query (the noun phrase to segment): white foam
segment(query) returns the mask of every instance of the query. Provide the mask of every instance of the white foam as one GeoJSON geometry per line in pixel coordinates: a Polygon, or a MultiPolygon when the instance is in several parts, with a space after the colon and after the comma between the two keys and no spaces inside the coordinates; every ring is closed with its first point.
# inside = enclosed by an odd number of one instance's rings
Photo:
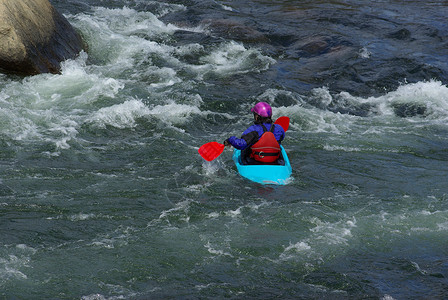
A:
{"type": "MultiPolygon", "coordinates": [[[[273,59],[262,54],[260,50],[251,48],[234,41],[224,42],[205,52],[204,46],[195,43],[175,47],[158,39],[154,41],[152,37],[160,35],[171,35],[180,28],[171,24],[165,24],[159,19],[166,11],[185,9],[181,6],[159,4],[163,6],[159,13],[141,12],[126,7],[118,9],[95,8],[90,15],[80,14],[73,18],[76,25],[88,39],[90,49],[89,56],[83,51],[77,59],[63,62],[61,75],[44,74],[27,78],[21,82],[6,82],[0,93],[0,134],[14,140],[28,142],[42,142],[53,144],[55,150],[44,152],[51,158],[78,141],[79,129],[86,123],[102,128],[109,126],[122,129],[138,126],[138,119],[144,117],[155,118],[183,133],[182,125],[192,121],[196,116],[202,116],[212,113],[200,110],[202,100],[195,90],[195,80],[207,75],[224,76],[265,70],[275,63],[273,59]],[[152,96],[129,95],[128,86],[140,85],[141,81],[145,83],[143,88],[152,96]],[[182,57],[191,55],[202,56],[194,65],[182,57]],[[182,91],[174,96],[165,90],[173,88],[182,91]],[[181,74],[186,71],[197,78],[186,78],[181,74]],[[161,65],[153,63],[153,59],[162,61],[161,65]]],[[[328,88],[314,89],[313,96],[320,107],[311,107],[303,96],[292,92],[269,89],[263,94],[274,106],[278,115],[284,114],[291,117],[291,130],[314,133],[330,133],[335,135],[356,134],[357,127],[363,130],[361,134],[381,134],[385,130],[381,123],[381,116],[393,116],[393,104],[409,101],[426,105],[428,118],[446,124],[448,113],[447,87],[436,81],[406,84],[395,91],[382,96],[365,98],[352,96],[348,93],[332,94],[328,88]],[[380,124],[366,131],[362,118],[346,114],[336,113],[326,110],[337,100],[348,105],[368,103],[375,108],[370,114],[380,116],[380,124]],[[295,102],[284,106],[276,103],[276,96],[283,94],[295,102]]],[[[346,147],[329,143],[326,147],[346,147]]],[[[346,149],[357,152],[357,145],[346,149]]]]}
{"type": "Polygon", "coordinates": [[[363,98],[353,96],[346,92],[342,92],[334,96],[325,94],[321,89],[319,96],[327,106],[332,103],[337,99],[339,103],[343,103],[347,107],[363,104],[368,104],[372,107],[370,113],[376,115],[394,115],[394,107],[398,104],[416,104],[426,108],[427,110],[425,113],[426,118],[435,119],[440,118],[444,120],[448,117],[448,87],[443,85],[440,81],[433,80],[414,83],[403,84],[398,87],[396,91],[389,92],[383,96],[363,98]]]}
{"type": "Polygon", "coordinates": [[[268,205],[272,204],[267,201],[262,201],[262,202],[258,204],[254,203],[248,204],[247,207],[251,210],[255,212],[258,212],[259,209],[266,206],[270,206],[268,205]]]}
{"type": "Polygon", "coordinates": [[[448,231],[448,222],[444,222],[437,224],[437,227],[439,231],[448,231]]]}
{"type": "Polygon", "coordinates": [[[370,58],[372,54],[366,47],[364,47],[360,49],[358,54],[360,58],[366,59],[370,58]]]}
{"type": "Polygon", "coordinates": [[[173,124],[183,124],[190,120],[193,115],[202,115],[203,113],[197,106],[184,104],[179,104],[173,102],[163,105],[158,105],[154,106],[149,110],[149,114],[156,117],[165,122],[173,124]]]}
{"type": "Polygon", "coordinates": [[[29,246],[25,244],[17,244],[16,247],[22,254],[27,254],[31,255],[36,253],[37,251],[36,249],[29,246]]]}
{"type": "Polygon", "coordinates": [[[82,296],[81,299],[84,300],[105,300],[109,298],[107,298],[103,295],[99,294],[90,294],[92,295],[82,296]]]}
{"type": "Polygon", "coordinates": [[[208,177],[212,177],[222,168],[221,164],[217,161],[216,160],[212,161],[207,161],[203,160],[202,165],[203,174],[208,177]]]}
{"type": "Polygon", "coordinates": [[[362,148],[360,147],[353,147],[345,146],[333,145],[325,144],[322,148],[328,151],[334,151],[353,152],[383,152],[394,153],[398,153],[401,151],[394,149],[387,149],[387,150],[369,147],[362,148]]]}
{"type": "Polygon", "coordinates": [[[291,118],[290,128],[296,128],[303,132],[320,133],[331,133],[337,135],[344,134],[351,131],[352,124],[356,122],[358,117],[350,115],[345,115],[326,110],[327,106],[334,100],[328,88],[317,88],[312,91],[314,102],[318,103],[318,107],[307,104],[308,98],[299,94],[283,90],[271,89],[266,90],[259,98],[272,104],[275,108],[275,114],[278,116],[285,115],[291,118]],[[277,106],[277,98],[283,98],[287,97],[292,104],[285,106],[277,106]]]}
{"type": "Polygon", "coordinates": [[[30,267],[31,257],[33,255],[37,252],[37,250],[24,244],[18,244],[14,247],[9,246],[5,248],[8,251],[2,251],[0,258],[0,281],[7,280],[12,278],[22,280],[26,280],[28,277],[25,272],[26,269],[30,267]]]}
{"type": "Polygon", "coordinates": [[[242,207],[240,207],[235,210],[229,210],[224,213],[226,214],[224,215],[229,216],[234,218],[240,216],[241,214],[242,207]]]}
{"type": "Polygon", "coordinates": [[[220,215],[220,214],[216,212],[212,212],[212,213],[207,214],[207,217],[211,219],[215,219],[219,217],[220,215]]]}
{"type": "Polygon", "coordinates": [[[197,115],[210,114],[199,109],[203,99],[195,92],[191,92],[195,85],[178,74],[189,69],[190,75],[200,77],[209,72],[222,76],[264,70],[275,61],[270,58],[262,55],[259,50],[247,48],[237,42],[224,42],[206,53],[203,46],[196,43],[174,47],[158,38],[155,42],[152,37],[163,35],[171,35],[180,28],[175,25],[164,23],[158,18],[168,11],[186,9],[182,6],[161,4],[157,15],[150,12],[141,12],[126,7],[117,9],[95,8],[88,14],[82,14],[72,17],[76,27],[80,28],[90,46],[89,56],[83,51],[77,59],[65,61],[62,65],[61,75],[44,74],[26,78],[21,82],[6,82],[0,93],[0,133],[12,139],[27,142],[46,142],[54,145],[55,150],[43,152],[50,157],[59,155],[60,151],[67,149],[77,142],[80,129],[85,123],[102,128],[109,126],[122,129],[137,127],[138,119],[144,117],[154,117],[182,132],[182,128],[177,126],[189,122],[197,115]],[[136,96],[127,96],[127,86],[139,86],[141,81],[145,82],[144,87],[148,93],[148,102],[144,102],[136,96]],[[203,56],[200,64],[189,64],[183,56],[203,56]],[[174,88],[182,91],[173,96],[165,90],[175,85],[179,85],[174,88]],[[152,63],[153,59],[163,61],[161,65],[152,63]]]}
{"type": "Polygon", "coordinates": [[[208,249],[206,250],[211,254],[219,256],[225,256],[234,257],[231,254],[222,250],[218,250],[214,249],[210,243],[211,242],[206,242],[208,243],[203,246],[208,249]]]}
{"type": "Polygon", "coordinates": [[[77,59],[63,62],[61,75],[45,74],[29,77],[21,82],[11,82],[5,85],[0,95],[0,108],[0,112],[3,122],[0,126],[0,133],[15,140],[28,142],[43,141],[54,144],[56,149],[66,149],[70,147],[70,142],[77,137],[79,128],[83,123],[86,115],[86,111],[99,97],[114,97],[123,86],[119,81],[111,78],[102,78],[97,75],[87,73],[85,69],[86,54],[82,53],[77,59]]]}
{"type": "Polygon", "coordinates": [[[126,7],[116,9],[112,9],[101,7],[93,8],[94,13],[96,17],[106,19],[110,29],[125,35],[131,35],[140,33],[152,35],[154,34],[167,33],[171,34],[180,28],[171,24],[166,24],[161,21],[152,13],[148,11],[139,12],[133,9],[126,7]]]}
{"type": "MultiPolygon", "coordinates": [[[[362,134],[363,140],[371,138],[378,141],[378,136],[403,130],[410,131],[408,126],[415,127],[435,124],[439,126],[446,126],[448,119],[448,88],[439,81],[432,81],[404,84],[396,90],[377,97],[361,97],[353,96],[347,92],[333,93],[326,87],[313,89],[310,96],[305,96],[284,90],[268,89],[260,97],[274,106],[276,115],[286,115],[291,118],[290,129],[307,133],[330,133],[334,135],[349,135],[355,138],[362,134]],[[420,107],[425,110],[423,114],[403,118],[397,115],[395,110],[397,105],[402,105],[412,107],[420,107]],[[287,99],[288,105],[284,106],[279,105],[278,99],[287,99]],[[361,113],[360,117],[349,112],[361,113]]],[[[334,145],[328,142],[324,148],[331,151],[343,150],[355,152],[360,151],[378,151],[378,149],[344,145],[334,145]]],[[[385,151],[396,151],[396,149],[388,149],[385,151]]]]}
{"type": "Polygon", "coordinates": [[[280,254],[279,259],[282,261],[293,259],[297,257],[298,255],[302,255],[305,253],[309,254],[312,247],[308,244],[310,243],[303,241],[301,241],[294,244],[290,242],[289,246],[285,247],[282,253],[280,254]]]}
{"type": "Polygon", "coordinates": [[[241,44],[234,41],[230,41],[221,45],[216,49],[212,51],[209,55],[204,56],[200,59],[201,65],[197,67],[192,66],[192,69],[196,69],[201,78],[203,73],[211,72],[223,76],[245,73],[252,72],[259,72],[268,69],[270,65],[274,64],[275,60],[267,56],[262,55],[260,51],[256,49],[247,49],[241,44]]]}
{"type": "Polygon", "coordinates": [[[312,90],[313,96],[314,97],[318,99],[320,103],[320,107],[326,108],[327,107],[333,102],[333,97],[330,92],[330,91],[327,87],[323,87],[321,88],[316,88],[312,90]]]}
{"type": "Polygon", "coordinates": [[[94,61],[104,62],[105,66],[97,66],[95,69],[105,73],[113,75],[113,77],[120,77],[123,72],[128,72],[136,68],[140,70],[139,65],[143,64],[148,66],[143,72],[131,73],[131,76],[127,76],[127,80],[136,81],[146,78],[156,79],[155,85],[160,84],[168,85],[180,81],[171,75],[176,72],[168,67],[158,67],[151,63],[154,56],[166,61],[171,65],[175,67],[182,65],[180,61],[172,55],[175,53],[176,47],[151,40],[161,34],[166,35],[170,35],[180,28],[170,24],[166,25],[149,12],[138,12],[132,9],[125,8],[121,9],[114,9],[98,8],[93,15],[82,15],[77,16],[77,26],[82,28],[85,36],[89,43],[90,52],[94,61]],[[160,75],[161,79],[157,80],[160,75]]]}
{"type": "Polygon", "coordinates": [[[133,74],[127,80],[139,80],[146,78],[155,79],[151,86],[155,88],[172,85],[182,81],[173,74],[190,66],[174,56],[193,54],[201,46],[194,44],[175,47],[159,41],[159,35],[169,36],[178,30],[187,30],[197,32],[203,30],[199,28],[181,28],[171,24],[166,24],[159,20],[157,16],[149,12],[140,12],[126,7],[121,9],[96,8],[93,15],[80,14],[76,19],[77,26],[82,28],[92,50],[91,54],[94,60],[104,61],[107,65],[106,72],[120,74],[126,70],[130,70],[142,64],[149,66],[137,74],[133,74]],[[162,67],[152,64],[153,57],[167,62],[167,66],[162,67]],[[158,42],[153,41],[157,37],[158,42]]]}
{"type": "MultiPolygon", "coordinates": [[[[102,290],[103,289],[109,290],[109,294],[113,294],[115,296],[107,296],[107,297],[101,294],[97,293],[84,296],[81,297],[82,300],[120,300],[132,298],[137,297],[138,293],[132,291],[120,285],[109,284],[101,283],[102,290]]],[[[153,292],[157,290],[160,290],[160,288],[154,288],[148,292],[153,292]]]]}
{"type": "Polygon", "coordinates": [[[72,221],[83,221],[95,218],[96,216],[96,215],[92,213],[88,214],[83,213],[79,213],[79,214],[72,215],[68,218],[72,221]]]}
{"type": "Polygon", "coordinates": [[[336,151],[353,152],[370,151],[372,150],[367,149],[363,149],[354,147],[338,146],[330,145],[326,144],[325,146],[324,144],[324,149],[328,151],[336,151]]]}
{"type": "Polygon", "coordinates": [[[185,214],[187,213],[190,206],[191,201],[190,200],[186,200],[175,204],[175,207],[172,208],[167,210],[162,211],[160,215],[159,216],[159,220],[166,219],[173,214],[178,214],[179,212],[185,214]]]}
{"type": "Polygon", "coordinates": [[[200,115],[207,114],[207,112],[203,112],[197,107],[193,105],[179,104],[173,102],[163,105],[157,105],[150,107],[146,106],[141,100],[133,99],[120,104],[118,104],[102,108],[92,114],[92,115],[87,121],[99,127],[111,126],[122,129],[136,127],[138,118],[147,117],[155,117],[167,124],[174,125],[181,125],[190,121],[194,115],[200,115]]]}
{"type": "Polygon", "coordinates": [[[221,4],[221,7],[225,10],[230,11],[234,11],[234,9],[232,7],[224,5],[221,4]]]}
{"type": "Polygon", "coordinates": [[[110,249],[114,249],[116,247],[121,247],[129,245],[129,240],[133,239],[137,231],[135,228],[127,226],[127,227],[123,226],[119,226],[113,233],[103,234],[105,235],[100,235],[87,244],[89,246],[100,248],[110,249]]]}
{"type": "Polygon", "coordinates": [[[352,237],[351,229],[356,227],[356,220],[348,220],[344,222],[342,221],[336,223],[324,222],[314,217],[311,221],[317,225],[309,230],[318,236],[319,236],[319,239],[324,239],[327,243],[332,244],[347,244],[350,237],[352,237]]]}
{"type": "Polygon", "coordinates": [[[294,244],[289,243],[291,244],[283,250],[285,251],[283,252],[293,251],[299,251],[297,252],[309,250],[311,249],[311,247],[308,243],[304,242],[298,242],[294,244]]]}
{"type": "Polygon", "coordinates": [[[123,103],[114,105],[109,107],[102,108],[96,112],[90,117],[89,121],[100,127],[111,126],[118,128],[132,128],[136,126],[136,119],[150,114],[149,108],[144,105],[141,101],[133,99],[135,100],[129,100],[123,103]]]}
{"type": "Polygon", "coordinates": [[[406,84],[401,86],[394,92],[389,93],[385,98],[388,103],[416,103],[424,105],[430,110],[427,113],[430,118],[441,118],[446,119],[448,116],[448,87],[444,85],[439,81],[432,80],[425,82],[419,82],[411,84],[406,84]]]}

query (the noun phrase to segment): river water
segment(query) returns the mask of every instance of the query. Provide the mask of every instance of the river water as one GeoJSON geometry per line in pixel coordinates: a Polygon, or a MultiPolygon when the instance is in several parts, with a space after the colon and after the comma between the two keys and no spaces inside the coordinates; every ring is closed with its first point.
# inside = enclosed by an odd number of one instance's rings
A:
{"type": "Polygon", "coordinates": [[[61,75],[45,74],[24,78],[0,74],[0,299],[273,299],[446,299],[448,292],[448,70],[447,1],[383,1],[195,0],[157,1],[135,0],[52,0],[52,4],[81,32],[90,49],[75,59],[64,62],[61,75]],[[288,116],[292,121],[283,144],[291,160],[294,178],[285,186],[258,185],[238,176],[228,148],[216,161],[206,162],[196,152],[202,144],[240,134],[249,126],[252,118],[249,109],[260,99],[272,104],[275,117],[288,116]]]}

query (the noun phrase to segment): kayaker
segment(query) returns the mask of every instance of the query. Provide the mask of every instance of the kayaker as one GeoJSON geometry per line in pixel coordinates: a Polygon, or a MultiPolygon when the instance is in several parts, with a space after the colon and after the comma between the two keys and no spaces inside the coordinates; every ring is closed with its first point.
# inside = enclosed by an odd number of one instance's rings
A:
{"type": "Polygon", "coordinates": [[[232,136],[224,141],[224,146],[232,146],[242,151],[242,157],[246,164],[275,164],[278,162],[280,155],[280,142],[284,139],[285,135],[284,129],[279,125],[274,124],[272,120],[272,108],[267,102],[258,102],[250,111],[254,113],[254,124],[244,131],[240,139],[234,136],[232,136]]]}

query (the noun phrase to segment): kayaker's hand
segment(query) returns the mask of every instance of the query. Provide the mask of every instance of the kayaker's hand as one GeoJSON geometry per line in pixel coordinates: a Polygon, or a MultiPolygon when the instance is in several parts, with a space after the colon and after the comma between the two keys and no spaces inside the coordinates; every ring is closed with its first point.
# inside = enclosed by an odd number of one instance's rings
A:
{"type": "Polygon", "coordinates": [[[227,139],[223,142],[224,146],[229,147],[227,146],[231,146],[231,143],[227,140],[229,139],[227,139]]]}

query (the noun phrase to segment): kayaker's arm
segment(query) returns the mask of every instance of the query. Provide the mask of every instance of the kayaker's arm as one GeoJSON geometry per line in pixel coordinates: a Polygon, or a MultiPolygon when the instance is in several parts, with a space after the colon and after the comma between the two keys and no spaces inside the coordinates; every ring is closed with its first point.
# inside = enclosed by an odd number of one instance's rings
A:
{"type": "Polygon", "coordinates": [[[274,135],[279,144],[284,140],[285,136],[286,135],[284,130],[280,125],[276,124],[275,123],[274,131],[274,135]]]}
{"type": "Polygon", "coordinates": [[[278,141],[280,144],[284,139],[286,134],[285,133],[282,127],[281,129],[281,133],[282,131],[281,137],[278,141]]]}
{"type": "Polygon", "coordinates": [[[257,141],[259,137],[257,132],[256,131],[252,131],[246,134],[245,134],[240,138],[238,138],[234,136],[232,136],[225,141],[224,144],[228,144],[226,142],[230,143],[230,145],[231,145],[237,149],[242,150],[246,149],[249,146],[253,144],[257,141]]]}

